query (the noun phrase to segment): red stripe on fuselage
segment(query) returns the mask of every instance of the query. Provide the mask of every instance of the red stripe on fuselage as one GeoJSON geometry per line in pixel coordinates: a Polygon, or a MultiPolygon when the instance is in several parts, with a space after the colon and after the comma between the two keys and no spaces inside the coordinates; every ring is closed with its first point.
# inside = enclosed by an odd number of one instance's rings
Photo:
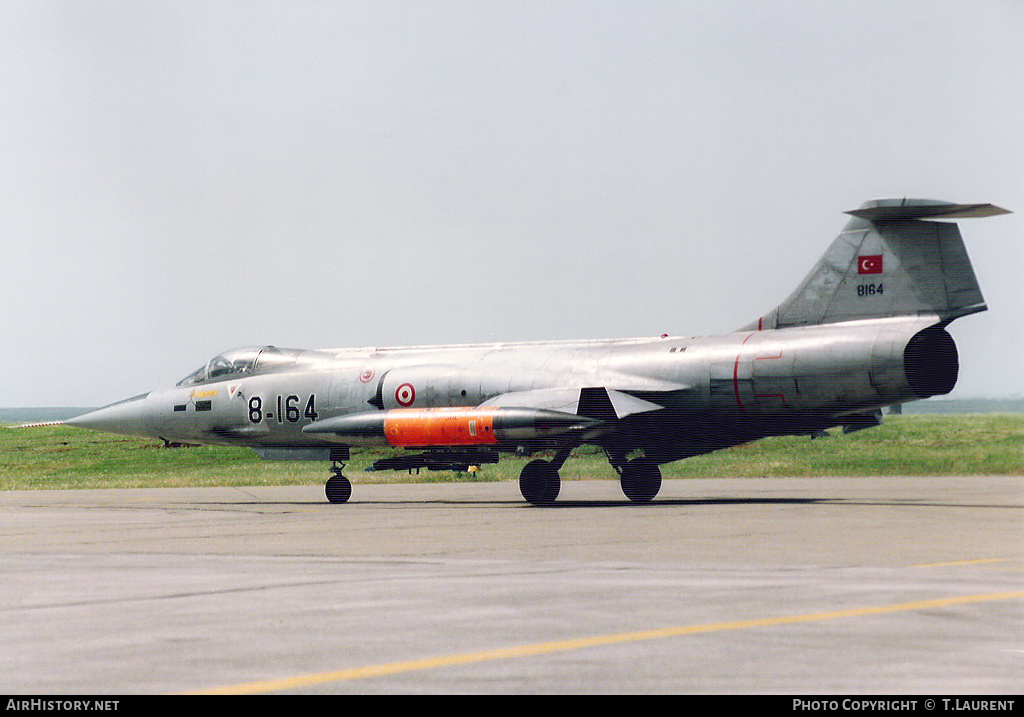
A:
{"type": "MultiPolygon", "coordinates": [[[[734,365],[734,394],[737,405],[742,413],[747,414],[741,400],[738,385],[738,367],[742,353],[740,350],[737,355],[734,365]]],[[[741,345],[742,346],[755,334],[749,334],[744,340],[741,345]]]]}

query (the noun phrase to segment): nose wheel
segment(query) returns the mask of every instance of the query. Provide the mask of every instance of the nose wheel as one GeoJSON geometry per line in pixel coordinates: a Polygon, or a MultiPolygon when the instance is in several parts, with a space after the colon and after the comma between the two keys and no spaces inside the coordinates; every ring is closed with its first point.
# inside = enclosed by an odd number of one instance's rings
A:
{"type": "Polygon", "coordinates": [[[348,448],[333,449],[331,453],[331,468],[332,476],[328,480],[325,486],[325,493],[327,500],[331,503],[344,503],[348,501],[351,495],[352,489],[350,481],[342,473],[346,462],[349,458],[348,448]]]}
{"type": "Polygon", "coordinates": [[[325,486],[325,494],[328,501],[332,503],[344,503],[348,501],[351,495],[352,490],[350,481],[340,473],[335,473],[327,482],[325,486]]]}

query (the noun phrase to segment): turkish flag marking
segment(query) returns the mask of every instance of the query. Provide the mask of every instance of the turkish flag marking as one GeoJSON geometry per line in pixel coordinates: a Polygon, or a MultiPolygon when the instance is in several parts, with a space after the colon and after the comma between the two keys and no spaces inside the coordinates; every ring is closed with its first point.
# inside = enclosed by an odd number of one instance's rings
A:
{"type": "Polygon", "coordinates": [[[858,257],[858,274],[879,274],[883,273],[883,255],[864,255],[858,257]]]}

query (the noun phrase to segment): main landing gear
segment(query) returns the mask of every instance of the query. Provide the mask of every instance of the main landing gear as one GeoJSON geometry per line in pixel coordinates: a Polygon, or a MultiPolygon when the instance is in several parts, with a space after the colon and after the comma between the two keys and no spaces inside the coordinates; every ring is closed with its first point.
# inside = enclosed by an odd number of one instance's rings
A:
{"type": "Polygon", "coordinates": [[[661,471],[655,463],[641,459],[635,459],[625,463],[619,471],[621,488],[626,497],[633,502],[650,502],[660,490],[662,480],[661,471]]]}
{"type": "Polygon", "coordinates": [[[560,482],[559,469],[551,462],[543,460],[532,460],[522,469],[519,481],[521,493],[529,503],[537,505],[545,505],[553,503],[556,499],[560,490],[560,482]]]}
{"type": "MultiPolygon", "coordinates": [[[[519,482],[521,492],[525,500],[534,505],[548,505],[554,503],[560,493],[560,478],[559,471],[573,449],[567,448],[558,451],[552,460],[533,460],[526,464],[521,472],[519,482]]],[[[641,458],[626,461],[622,455],[609,455],[610,462],[619,474],[621,488],[625,496],[632,502],[649,502],[659,493],[662,481],[661,471],[656,463],[641,458]]],[[[332,475],[325,484],[325,496],[330,503],[345,503],[350,499],[352,491],[351,482],[342,474],[349,454],[332,452],[332,475]]]]}
{"type": "MultiPolygon", "coordinates": [[[[569,454],[570,449],[558,452],[552,461],[534,460],[526,464],[522,470],[519,481],[521,493],[528,502],[535,505],[548,505],[556,500],[560,490],[560,480],[559,471],[569,454]]],[[[661,471],[657,464],[644,459],[637,459],[626,461],[613,459],[611,463],[620,476],[620,485],[625,496],[632,502],[650,502],[660,491],[662,480],[661,471]]]]}

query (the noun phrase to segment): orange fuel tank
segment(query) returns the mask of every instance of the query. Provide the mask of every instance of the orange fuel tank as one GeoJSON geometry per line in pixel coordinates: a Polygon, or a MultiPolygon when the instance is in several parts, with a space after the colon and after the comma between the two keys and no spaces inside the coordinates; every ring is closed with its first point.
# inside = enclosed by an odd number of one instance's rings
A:
{"type": "Polygon", "coordinates": [[[357,413],[333,417],[315,422],[303,428],[303,433],[324,435],[349,445],[387,445],[405,448],[509,444],[591,431],[601,427],[602,421],[584,416],[538,408],[518,407],[440,407],[420,409],[409,408],[357,413]]]}
{"type": "Polygon", "coordinates": [[[456,446],[496,444],[498,440],[494,431],[494,420],[495,410],[444,407],[420,409],[394,409],[386,412],[384,418],[384,432],[388,445],[399,447],[456,446]]]}

